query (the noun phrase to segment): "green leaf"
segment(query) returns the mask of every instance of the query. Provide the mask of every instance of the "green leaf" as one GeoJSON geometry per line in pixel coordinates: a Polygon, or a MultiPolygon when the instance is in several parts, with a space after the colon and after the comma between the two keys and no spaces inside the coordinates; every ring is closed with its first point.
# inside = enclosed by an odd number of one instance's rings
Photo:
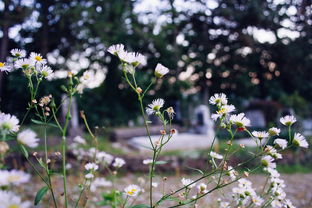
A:
{"type": "Polygon", "coordinates": [[[32,119],[31,120],[32,122],[39,125],[44,125],[53,127],[57,128],[59,127],[55,124],[51,123],[46,123],[38,120],[32,119]]]}
{"type": "Polygon", "coordinates": [[[186,167],[192,170],[198,171],[200,174],[204,175],[204,172],[202,170],[190,167],[186,167]]]}
{"type": "Polygon", "coordinates": [[[39,204],[39,203],[43,197],[47,192],[49,189],[50,188],[46,186],[42,188],[37,192],[34,202],[34,204],[35,206],[39,204]]]}
{"type": "Polygon", "coordinates": [[[23,154],[27,159],[29,156],[28,152],[24,145],[20,144],[20,147],[22,148],[20,148],[23,154]]]}
{"type": "Polygon", "coordinates": [[[157,161],[156,160],[155,165],[162,165],[167,163],[167,161],[157,161]]]}
{"type": "Polygon", "coordinates": [[[150,206],[145,204],[138,204],[140,205],[135,205],[130,208],[150,208],[150,206]]]}

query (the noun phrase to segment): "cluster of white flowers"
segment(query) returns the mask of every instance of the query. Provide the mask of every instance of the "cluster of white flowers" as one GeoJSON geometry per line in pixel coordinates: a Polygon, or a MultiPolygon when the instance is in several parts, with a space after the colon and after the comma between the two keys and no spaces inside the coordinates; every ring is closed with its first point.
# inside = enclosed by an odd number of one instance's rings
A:
{"type": "Polygon", "coordinates": [[[235,106],[230,104],[228,104],[228,100],[225,94],[221,93],[215,93],[209,100],[210,104],[215,105],[218,107],[217,111],[211,115],[211,118],[216,122],[219,118],[221,122],[221,126],[225,127],[229,125],[235,125],[238,130],[244,130],[247,128],[246,127],[250,126],[250,119],[246,118],[244,113],[236,114],[232,114],[235,110],[235,106]]]}
{"type": "Polygon", "coordinates": [[[41,54],[33,52],[31,52],[28,58],[24,58],[26,57],[26,52],[23,50],[18,49],[14,49],[10,51],[12,56],[13,56],[14,60],[14,66],[10,66],[6,63],[0,62],[0,70],[3,71],[9,72],[14,68],[18,69],[22,69],[24,73],[30,75],[34,73],[34,74],[41,75],[42,79],[43,78],[51,79],[53,72],[51,68],[52,67],[47,66],[47,60],[43,58],[41,54]]]}
{"type": "Polygon", "coordinates": [[[265,200],[261,198],[261,197],[257,195],[256,191],[252,188],[252,183],[248,180],[244,178],[238,180],[238,187],[234,187],[232,190],[233,194],[233,198],[237,205],[240,206],[245,206],[251,203],[252,204],[253,204],[256,206],[261,206],[265,200]]]}
{"type": "MultiPolygon", "coordinates": [[[[147,64],[147,60],[145,56],[139,53],[126,51],[124,45],[122,44],[118,44],[110,46],[107,50],[107,51],[113,55],[117,56],[123,64],[123,70],[128,73],[133,74],[135,73],[135,67],[141,65],[143,66],[147,64]]],[[[154,73],[157,78],[161,78],[169,72],[168,68],[159,63],[156,66],[155,71],[154,73]]]]}

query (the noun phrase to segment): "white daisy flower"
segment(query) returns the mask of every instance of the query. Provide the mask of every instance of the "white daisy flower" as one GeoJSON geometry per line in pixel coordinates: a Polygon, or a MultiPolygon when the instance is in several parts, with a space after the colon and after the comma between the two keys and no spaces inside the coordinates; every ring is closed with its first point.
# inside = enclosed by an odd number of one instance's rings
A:
{"type": "Polygon", "coordinates": [[[181,182],[183,185],[184,186],[189,186],[186,188],[190,189],[192,188],[197,184],[195,183],[193,183],[193,181],[190,179],[183,178],[182,177],[181,182]],[[193,184],[191,184],[192,182],[193,184]],[[190,184],[192,185],[189,185],[190,184]]]}
{"type": "Polygon", "coordinates": [[[255,204],[257,206],[261,206],[263,203],[264,201],[265,200],[258,196],[253,196],[252,199],[253,204],[255,204]]]}
{"type": "Polygon", "coordinates": [[[3,72],[9,72],[13,69],[9,66],[4,62],[0,62],[0,71],[3,72]]]}
{"type": "Polygon", "coordinates": [[[209,100],[209,102],[213,105],[227,105],[228,101],[227,96],[223,93],[215,93],[209,100]]]}
{"type": "Polygon", "coordinates": [[[101,151],[102,152],[98,152],[96,155],[97,161],[100,162],[105,163],[103,164],[109,165],[113,162],[114,158],[113,156],[105,152],[101,151]]]}
{"type": "Polygon", "coordinates": [[[128,186],[124,189],[125,194],[128,196],[132,197],[136,196],[140,193],[141,189],[139,186],[133,184],[128,186]]]}
{"type": "Polygon", "coordinates": [[[210,154],[211,157],[217,159],[223,159],[223,156],[215,152],[211,151],[210,154]]]}
{"type": "Polygon", "coordinates": [[[12,49],[10,52],[12,55],[13,56],[17,58],[24,58],[26,55],[26,51],[25,50],[17,49],[12,49]]]}
{"type": "Polygon", "coordinates": [[[220,208],[230,208],[230,203],[228,202],[221,202],[220,204],[220,208]]]}
{"type": "Polygon", "coordinates": [[[287,126],[290,126],[297,121],[295,117],[291,115],[287,115],[285,116],[281,118],[280,117],[280,121],[283,125],[287,126]]]}
{"type": "Polygon", "coordinates": [[[20,197],[14,193],[10,191],[6,191],[0,190],[0,195],[1,203],[0,207],[3,208],[29,208],[31,207],[31,203],[27,201],[26,202],[22,202],[22,201],[21,197],[20,197]]]}
{"type": "Polygon", "coordinates": [[[268,172],[271,176],[271,177],[276,178],[280,177],[280,174],[279,173],[276,169],[272,168],[264,168],[264,170],[268,172]]]}
{"type": "Polygon", "coordinates": [[[199,195],[200,194],[204,194],[208,192],[207,187],[207,185],[203,183],[199,184],[197,187],[199,195]]]}
{"type": "Polygon", "coordinates": [[[130,56],[132,56],[132,58],[131,62],[128,62],[131,64],[135,67],[139,65],[141,65],[145,66],[147,64],[146,57],[143,55],[139,53],[132,52],[131,51],[130,56]]]}
{"type": "Polygon", "coordinates": [[[93,170],[91,171],[96,171],[99,167],[96,163],[88,163],[85,165],[85,169],[88,171],[93,170]]]}
{"type": "Polygon", "coordinates": [[[155,114],[155,113],[159,112],[159,110],[163,107],[164,103],[164,100],[162,99],[155,99],[157,100],[153,100],[151,104],[150,103],[146,109],[146,113],[149,115],[155,114]]]}
{"type": "Polygon", "coordinates": [[[47,63],[46,59],[43,59],[42,55],[41,57],[41,54],[33,52],[31,52],[30,55],[30,59],[37,64],[38,63],[42,64],[43,65],[47,63]]]}
{"type": "Polygon", "coordinates": [[[169,72],[169,69],[166,67],[159,63],[156,65],[155,71],[154,73],[157,78],[161,78],[169,72]]]}
{"type": "Polygon", "coordinates": [[[52,77],[53,71],[54,70],[50,69],[52,68],[46,65],[43,66],[43,67],[39,69],[39,73],[43,76],[42,77],[49,79],[52,77]]]}
{"type": "Polygon", "coordinates": [[[39,142],[39,138],[37,138],[37,136],[35,132],[29,129],[25,129],[27,130],[24,130],[17,135],[17,141],[22,144],[31,148],[33,148],[37,147],[39,142]]]}
{"type": "Polygon", "coordinates": [[[14,169],[9,171],[7,170],[0,170],[0,186],[6,186],[11,184],[14,185],[20,185],[20,184],[29,182],[31,176],[23,171],[19,170],[16,170],[14,169]]]}
{"type": "Polygon", "coordinates": [[[295,207],[289,199],[285,199],[285,204],[287,208],[295,208],[295,207]]]}
{"type": "Polygon", "coordinates": [[[211,117],[215,122],[218,118],[222,118],[220,117],[225,116],[235,111],[235,106],[233,105],[223,105],[216,113],[211,115],[211,117]]]}
{"type": "Polygon", "coordinates": [[[144,161],[143,159],[143,164],[147,165],[152,164],[153,160],[151,159],[145,159],[144,161]]]}
{"type": "Polygon", "coordinates": [[[278,153],[276,149],[273,147],[269,145],[267,145],[265,149],[266,152],[269,152],[267,153],[275,159],[282,159],[282,154],[278,153]]]}
{"type": "Polygon", "coordinates": [[[85,143],[86,145],[86,140],[80,136],[79,135],[75,137],[74,136],[73,142],[84,145],[85,143]]]}
{"type": "Polygon", "coordinates": [[[113,45],[108,48],[107,51],[113,55],[114,55],[118,56],[120,52],[123,52],[124,50],[124,45],[122,44],[115,44],[117,45],[113,45]]]}
{"type": "Polygon", "coordinates": [[[120,158],[115,158],[113,165],[112,163],[113,167],[119,168],[123,166],[124,164],[125,166],[125,162],[126,163],[124,159],[120,158]]]}
{"type": "Polygon", "coordinates": [[[93,177],[94,179],[94,175],[91,173],[89,173],[85,175],[85,178],[88,180],[92,179],[93,177]]]}
{"type": "Polygon", "coordinates": [[[282,149],[285,149],[286,148],[288,143],[287,140],[279,138],[278,138],[274,140],[274,144],[275,144],[282,149]]]}
{"type": "Polygon", "coordinates": [[[20,68],[25,70],[31,67],[34,67],[35,62],[33,60],[24,58],[22,59],[18,59],[15,63],[15,68],[20,69],[20,68]]]}
{"type": "Polygon", "coordinates": [[[244,113],[242,113],[235,115],[231,115],[230,117],[230,121],[231,123],[236,125],[237,128],[244,128],[248,126],[250,126],[250,120],[247,118],[246,118],[244,113]]]}
{"type": "Polygon", "coordinates": [[[19,129],[19,121],[16,116],[8,114],[0,113],[0,129],[11,133],[12,132],[17,132],[19,129]]]}
{"type": "Polygon", "coordinates": [[[104,178],[97,178],[93,181],[92,182],[90,186],[90,191],[92,192],[96,192],[98,188],[105,187],[110,187],[112,186],[112,182],[107,180],[104,178]]]}
{"type": "Polygon", "coordinates": [[[153,181],[152,185],[155,189],[156,188],[158,187],[158,183],[154,182],[153,181]]]}
{"type": "Polygon", "coordinates": [[[278,200],[276,199],[272,201],[271,204],[272,208],[282,208],[283,206],[283,204],[278,200]]]}
{"type": "Polygon", "coordinates": [[[307,141],[304,136],[299,133],[295,133],[294,135],[293,142],[294,145],[297,146],[304,148],[308,148],[309,146],[308,142],[307,141]]]}
{"type": "Polygon", "coordinates": [[[278,136],[279,135],[281,130],[279,128],[273,127],[269,129],[268,132],[270,136],[276,136],[277,135],[278,136]]]}
{"type": "Polygon", "coordinates": [[[272,156],[266,155],[268,156],[263,156],[261,159],[261,164],[265,167],[272,168],[276,168],[276,163],[274,163],[274,158],[272,156]]]}
{"type": "Polygon", "coordinates": [[[253,131],[252,134],[253,136],[259,138],[261,141],[264,137],[265,138],[269,137],[269,133],[264,131],[253,131]]]}

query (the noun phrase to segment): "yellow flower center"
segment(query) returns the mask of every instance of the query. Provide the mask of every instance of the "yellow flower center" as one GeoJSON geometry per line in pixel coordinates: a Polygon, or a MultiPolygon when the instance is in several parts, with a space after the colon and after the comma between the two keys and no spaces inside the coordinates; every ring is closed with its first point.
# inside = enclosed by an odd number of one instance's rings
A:
{"type": "Polygon", "coordinates": [[[42,58],[39,56],[35,56],[35,60],[38,61],[42,61],[42,58]]]}
{"type": "Polygon", "coordinates": [[[9,205],[8,208],[19,208],[19,206],[15,204],[11,204],[13,205],[9,205]]]}
{"type": "Polygon", "coordinates": [[[129,195],[134,195],[134,193],[138,190],[134,189],[132,189],[127,192],[129,195]]]}
{"type": "Polygon", "coordinates": [[[218,112],[218,114],[225,114],[226,113],[226,109],[225,108],[221,108],[218,112]]]}
{"type": "Polygon", "coordinates": [[[4,67],[5,65],[5,63],[1,62],[0,63],[0,67],[4,67]]]}
{"type": "Polygon", "coordinates": [[[13,176],[10,176],[7,178],[8,182],[14,182],[20,179],[20,177],[15,175],[11,175],[13,176]]]}

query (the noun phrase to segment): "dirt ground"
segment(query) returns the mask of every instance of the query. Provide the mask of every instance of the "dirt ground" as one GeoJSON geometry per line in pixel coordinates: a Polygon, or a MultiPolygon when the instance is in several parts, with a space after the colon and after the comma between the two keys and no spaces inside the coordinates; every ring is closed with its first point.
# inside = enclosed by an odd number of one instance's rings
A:
{"type": "MultiPolygon", "coordinates": [[[[282,175],[282,177],[286,182],[287,187],[285,189],[287,194],[287,198],[291,199],[294,204],[297,208],[312,208],[312,172],[307,174],[298,174],[282,175]]],[[[157,201],[162,195],[163,188],[165,189],[165,194],[182,186],[180,180],[182,177],[194,179],[198,178],[198,176],[191,176],[185,175],[180,177],[174,176],[169,176],[163,187],[162,178],[157,176],[154,181],[159,183],[157,188],[155,188],[154,201],[157,201]]],[[[212,208],[216,207],[216,200],[219,198],[226,200],[232,199],[230,194],[232,186],[228,186],[222,191],[215,191],[198,201],[199,208],[212,208]]],[[[129,184],[139,184],[147,190],[148,184],[147,179],[137,175],[129,174],[117,180],[116,188],[121,191],[129,184]],[[145,183],[141,184],[143,180],[145,183]]],[[[37,190],[44,185],[36,179],[33,183],[26,186],[20,191],[25,194],[28,199],[33,199],[37,190]]],[[[265,182],[266,178],[264,175],[252,175],[247,178],[253,182],[253,188],[257,191],[261,191],[265,182]]],[[[78,186],[79,182],[78,177],[69,177],[70,186],[72,187],[69,189],[75,192],[71,196],[73,202],[78,196],[78,186]]],[[[100,207],[95,205],[90,201],[98,201],[101,197],[101,193],[110,189],[108,188],[99,190],[95,193],[89,193],[89,202],[87,207],[100,207]]],[[[59,199],[63,190],[62,185],[62,177],[56,177],[53,181],[54,187],[57,187],[58,190],[56,194],[59,199]]],[[[145,192],[135,200],[135,204],[148,203],[148,193],[145,192]]],[[[176,202],[168,202],[170,203],[160,205],[160,208],[166,208],[176,204],[176,202]]],[[[38,207],[52,207],[44,204],[50,203],[47,201],[38,207]]],[[[192,196],[195,192],[195,190],[189,194],[192,196]]],[[[213,187],[213,183],[212,185],[207,187],[213,187]]],[[[181,207],[187,207],[186,205],[181,207]]]]}

